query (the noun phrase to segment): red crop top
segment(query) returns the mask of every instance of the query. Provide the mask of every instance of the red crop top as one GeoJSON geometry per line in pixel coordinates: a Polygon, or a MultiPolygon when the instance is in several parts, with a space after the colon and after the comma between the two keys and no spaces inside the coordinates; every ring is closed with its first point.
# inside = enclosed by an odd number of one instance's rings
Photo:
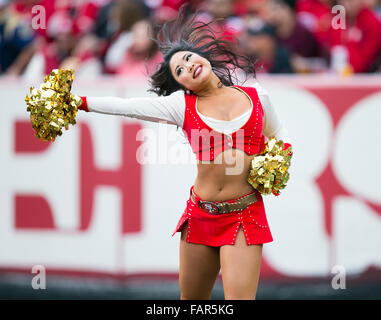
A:
{"type": "Polygon", "coordinates": [[[234,148],[242,150],[249,155],[253,155],[259,152],[264,142],[264,137],[262,133],[263,127],[263,111],[261,103],[255,88],[251,87],[244,87],[236,85],[234,86],[245,92],[251,99],[253,108],[249,119],[242,127],[234,132],[230,135],[216,131],[211,128],[201,119],[196,110],[196,100],[197,96],[193,94],[185,94],[185,113],[183,126],[183,130],[191,146],[193,152],[195,153],[198,160],[207,160],[211,161],[222,152],[230,148],[234,148]]]}

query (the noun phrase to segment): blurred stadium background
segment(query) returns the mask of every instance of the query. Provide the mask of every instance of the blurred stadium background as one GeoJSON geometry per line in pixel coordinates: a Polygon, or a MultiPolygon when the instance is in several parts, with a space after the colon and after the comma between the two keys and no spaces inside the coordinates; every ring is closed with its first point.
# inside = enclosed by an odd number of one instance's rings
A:
{"type": "MultiPolygon", "coordinates": [[[[79,113],[78,122],[53,143],[42,143],[34,137],[24,99],[31,86],[39,86],[45,74],[56,68],[74,68],[75,76],[72,92],[81,95],[133,97],[149,96],[145,65],[151,73],[162,56],[149,37],[154,34],[155,26],[175,17],[184,0],[50,0],[0,1],[0,299],[179,299],[177,278],[179,234],[170,237],[184,208],[196,171],[190,148],[176,128],[162,124],[138,121],[134,119],[79,113]],[[33,290],[33,265],[46,268],[46,290],[33,290]]],[[[261,65],[257,78],[267,91],[290,132],[295,151],[289,185],[279,198],[265,198],[269,221],[275,242],[265,245],[257,299],[381,299],[381,179],[379,167],[381,132],[381,0],[238,0],[190,0],[189,14],[201,8],[199,18],[205,21],[226,18],[217,25],[228,39],[238,39],[239,50],[252,57],[258,57],[261,65]],[[338,28],[331,22],[342,23],[331,10],[336,4],[345,8],[345,29],[338,28]],[[335,289],[331,286],[338,269],[345,272],[345,289],[335,289]]],[[[219,277],[211,298],[223,299],[222,283],[219,277]]]]}

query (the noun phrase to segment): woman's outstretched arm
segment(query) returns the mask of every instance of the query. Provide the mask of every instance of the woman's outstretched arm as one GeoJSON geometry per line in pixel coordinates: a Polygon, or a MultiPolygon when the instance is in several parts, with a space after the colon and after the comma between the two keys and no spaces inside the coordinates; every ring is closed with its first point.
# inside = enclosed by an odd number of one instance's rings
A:
{"type": "Polygon", "coordinates": [[[178,90],[170,95],[161,97],[138,97],[130,98],[108,97],[97,97],[81,96],[82,104],[78,109],[90,112],[94,112],[113,115],[120,115],[143,120],[155,122],[164,122],[182,127],[184,119],[185,105],[184,90],[178,90]]]}

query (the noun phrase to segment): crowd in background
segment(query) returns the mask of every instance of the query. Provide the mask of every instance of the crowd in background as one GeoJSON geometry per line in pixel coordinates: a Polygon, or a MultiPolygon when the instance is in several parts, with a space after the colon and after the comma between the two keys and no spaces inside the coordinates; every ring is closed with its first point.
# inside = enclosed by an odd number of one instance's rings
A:
{"type": "Polygon", "coordinates": [[[189,2],[187,15],[199,10],[197,19],[206,22],[213,21],[225,39],[237,40],[237,51],[258,60],[257,67],[259,73],[312,73],[333,72],[344,74],[381,72],[381,0],[189,0],[12,0],[0,0],[0,75],[43,76],[56,68],[74,68],[77,76],[86,77],[108,74],[144,77],[155,69],[157,64],[162,61],[162,56],[155,42],[149,39],[154,36],[155,26],[174,18],[183,3],[189,2]],[[335,5],[341,5],[345,12],[331,10],[335,5]]]}

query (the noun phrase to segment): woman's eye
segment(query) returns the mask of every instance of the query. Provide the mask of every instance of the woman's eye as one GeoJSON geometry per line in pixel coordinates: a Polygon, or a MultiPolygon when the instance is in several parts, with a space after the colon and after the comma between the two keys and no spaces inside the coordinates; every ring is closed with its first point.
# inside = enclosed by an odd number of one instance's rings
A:
{"type": "MultiPolygon", "coordinates": [[[[179,76],[181,72],[181,68],[179,68],[177,72],[177,76],[179,76]]],[[[188,61],[190,56],[193,54],[188,54],[186,57],[186,61],[188,61]]]]}

